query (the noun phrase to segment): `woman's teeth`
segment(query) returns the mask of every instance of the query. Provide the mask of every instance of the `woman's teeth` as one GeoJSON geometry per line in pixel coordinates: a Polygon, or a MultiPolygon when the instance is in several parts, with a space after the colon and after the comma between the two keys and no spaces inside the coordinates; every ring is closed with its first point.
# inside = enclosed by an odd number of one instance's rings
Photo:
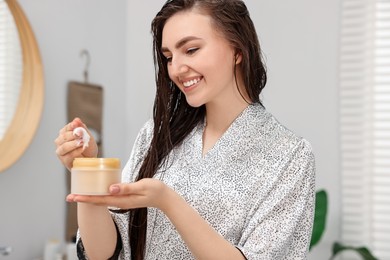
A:
{"type": "Polygon", "coordinates": [[[186,82],[183,82],[184,87],[189,87],[199,82],[200,81],[199,77],[198,79],[194,79],[186,82]]]}

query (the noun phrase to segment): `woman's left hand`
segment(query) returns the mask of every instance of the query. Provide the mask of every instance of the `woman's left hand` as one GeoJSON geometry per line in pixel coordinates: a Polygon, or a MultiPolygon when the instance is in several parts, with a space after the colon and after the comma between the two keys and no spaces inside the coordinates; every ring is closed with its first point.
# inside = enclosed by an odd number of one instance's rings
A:
{"type": "MultiPolygon", "coordinates": [[[[94,205],[105,207],[115,207],[121,209],[132,209],[137,208],[152,207],[160,209],[170,220],[190,250],[197,259],[244,259],[243,255],[237,248],[215,231],[211,225],[200,216],[198,212],[185,201],[181,196],[168,186],[159,180],[151,178],[146,178],[136,182],[115,184],[110,186],[110,195],[102,196],[88,196],[71,194],[67,196],[67,202],[81,202],[79,209],[92,208],[100,212],[101,207],[88,207],[94,205]],[[88,203],[88,206],[82,203],[88,203]]],[[[91,222],[91,218],[95,215],[92,211],[88,218],[82,218],[84,225],[94,230],[96,221],[91,222]]]]}
{"type": "Polygon", "coordinates": [[[133,183],[120,183],[111,185],[109,189],[110,195],[96,196],[69,194],[66,199],[69,202],[77,202],[88,203],[103,206],[117,207],[123,209],[129,209],[147,207],[153,207],[161,209],[163,208],[168,194],[173,191],[165,184],[159,180],[151,178],[146,178],[133,183]]]}

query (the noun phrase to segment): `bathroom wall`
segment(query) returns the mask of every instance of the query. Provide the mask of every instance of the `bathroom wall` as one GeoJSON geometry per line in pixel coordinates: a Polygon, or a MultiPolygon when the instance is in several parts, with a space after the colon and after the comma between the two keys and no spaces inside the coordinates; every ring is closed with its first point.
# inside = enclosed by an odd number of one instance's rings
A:
{"type": "Polygon", "coordinates": [[[126,86],[126,1],[92,0],[33,0],[18,0],[30,21],[39,45],[43,62],[45,83],[45,100],[44,109],[40,125],[31,145],[21,159],[13,166],[0,174],[0,245],[8,245],[13,247],[13,253],[7,257],[0,256],[0,259],[28,260],[42,257],[45,242],[53,238],[63,242],[65,231],[65,178],[66,172],[56,157],[54,141],[60,128],[66,124],[66,103],[67,83],[71,80],[83,81],[83,74],[85,59],[80,57],[80,50],[86,48],[90,52],[91,60],[89,71],[90,82],[102,85],[104,89],[104,124],[103,129],[104,155],[118,157],[125,161],[126,157],[124,152],[126,143],[123,138],[126,132],[125,90],[126,86]]]}
{"type": "MultiPolygon", "coordinates": [[[[154,96],[154,76],[151,47],[150,22],[165,0],[146,1],[72,0],[19,0],[31,23],[40,46],[45,72],[46,94],[44,111],[39,129],[29,149],[14,166],[0,174],[0,245],[11,245],[14,249],[13,254],[3,259],[38,259],[42,254],[45,241],[52,238],[62,240],[64,236],[65,210],[65,172],[55,155],[53,142],[59,130],[66,122],[66,88],[68,80],[81,80],[85,61],[79,57],[80,50],[86,48],[91,52],[90,81],[105,86],[104,133],[104,155],[118,157],[125,161],[131,150],[132,144],[139,129],[151,113],[154,96]]],[[[288,127],[311,141],[317,160],[317,189],[324,188],[329,192],[330,206],[326,233],[321,242],[310,254],[310,259],[326,259],[330,257],[331,243],[339,238],[340,208],[338,162],[337,63],[340,0],[320,1],[299,0],[295,1],[269,1],[247,0],[246,2],[258,31],[268,69],[269,81],[262,97],[267,108],[288,127]]]]}

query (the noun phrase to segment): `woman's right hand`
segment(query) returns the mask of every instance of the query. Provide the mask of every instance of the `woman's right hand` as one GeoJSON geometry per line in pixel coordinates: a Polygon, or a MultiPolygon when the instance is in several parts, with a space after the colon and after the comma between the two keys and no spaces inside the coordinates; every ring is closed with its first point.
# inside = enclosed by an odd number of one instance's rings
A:
{"type": "Polygon", "coordinates": [[[56,152],[57,156],[65,167],[69,170],[72,168],[74,158],[87,157],[96,157],[98,153],[98,148],[96,142],[90,132],[86,126],[79,118],[75,118],[74,120],[66,125],[60,130],[58,135],[54,142],[56,146],[56,152]],[[87,147],[83,148],[83,143],[79,141],[79,137],[77,137],[73,134],[73,130],[78,127],[83,127],[87,131],[90,136],[90,139],[87,147]]]}

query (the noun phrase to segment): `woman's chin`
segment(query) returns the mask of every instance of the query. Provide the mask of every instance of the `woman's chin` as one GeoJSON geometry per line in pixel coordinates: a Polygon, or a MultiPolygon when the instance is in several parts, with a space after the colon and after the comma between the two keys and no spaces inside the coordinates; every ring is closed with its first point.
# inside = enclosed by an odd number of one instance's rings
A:
{"type": "Polygon", "coordinates": [[[200,101],[201,100],[196,100],[189,98],[186,99],[188,104],[192,107],[197,108],[202,106],[203,104],[204,106],[204,102],[200,101]]]}

